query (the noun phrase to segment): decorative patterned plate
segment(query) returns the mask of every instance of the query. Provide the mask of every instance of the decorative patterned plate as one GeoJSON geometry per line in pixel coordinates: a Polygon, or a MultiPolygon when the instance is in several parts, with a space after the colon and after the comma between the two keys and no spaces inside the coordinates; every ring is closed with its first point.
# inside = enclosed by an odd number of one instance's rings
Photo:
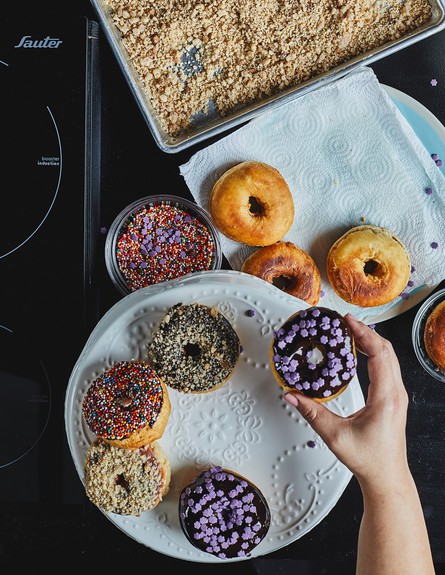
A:
{"type": "MultiPolygon", "coordinates": [[[[193,548],[181,531],[178,516],[179,491],[202,469],[211,465],[220,465],[243,475],[260,487],[270,505],[272,517],[269,533],[249,558],[264,555],[286,546],[304,535],[320,522],[333,508],[351,479],[351,473],[333,454],[300,415],[283,400],[283,392],[271,373],[268,360],[273,331],[294,312],[308,305],[260,279],[237,271],[218,270],[193,274],[183,278],[141,289],[123,298],[108,311],[92,332],[74,368],[67,388],[65,404],[65,419],[68,442],[79,477],[83,480],[83,466],[88,446],[94,438],[82,418],[81,405],[86,390],[93,379],[118,360],[144,359],[146,345],[154,328],[169,307],[179,302],[188,303],[196,302],[217,307],[230,321],[238,333],[243,347],[239,363],[231,379],[218,390],[200,395],[183,394],[169,389],[172,408],[165,432],[159,441],[172,465],[172,479],[169,493],[156,508],[137,517],[105,513],[108,519],[133,539],[163,554],[185,560],[208,563],[238,561],[238,559],[220,560],[193,548]]],[[[334,412],[345,416],[364,406],[364,398],[356,376],[346,390],[337,398],[326,404],[334,412]]]]}

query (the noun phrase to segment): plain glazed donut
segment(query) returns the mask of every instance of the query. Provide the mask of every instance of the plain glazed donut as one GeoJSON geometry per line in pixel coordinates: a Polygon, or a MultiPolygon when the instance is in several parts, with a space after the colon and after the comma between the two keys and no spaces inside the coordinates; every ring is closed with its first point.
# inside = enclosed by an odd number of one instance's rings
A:
{"type": "Polygon", "coordinates": [[[298,391],[321,403],[332,400],[345,390],[356,373],[357,363],[354,339],[343,317],[335,311],[324,307],[313,307],[296,312],[275,332],[270,351],[270,363],[273,374],[285,391],[298,391]]]}
{"type": "Polygon", "coordinates": [[[425,350],[432,362],[440,369],[445,372],[445,300],[436,305],[426,320],[424,332],[424,340],[425,350]]]}
{"type": "Polygon", "coordinates": [[[411,271],[410,259],[407,250],[399,238],[388,229],[369,225],[352,228],[337,240],[330,249],[327,257],[326,266],[329,281],[336,294],[346,302],[366,308],[380,306],[390,302],[403,292],[408,282],[411,271]]]}
{"type": "Polygon", "coordinates": [[[312,305],[316,305],[320,297],[321,283],[320,272],[311,256],[306,252],[291,242],[278,242],[272,245],[260,248],[247,257],[242,266],[241,271],[258,277],[279,288],[283,291],[312,305]]]}
{"type": "Polygon", "coordinates": [[[98,437],[115,446],[126,448],[137,448],[151,443],[162,436],[171,410],[171,405],[165,384],[151,367],[144,361],[131,360],[118,362],[109,369],[101,374],[91,383],[84,397],[82,406],[84,418],[90,430],[98,437]]]}
{"type": "Polygon", "coordinates": [[[294,217],[294,204],[292,195],[288,185],[279,171],[270,165],[256,161],[245,161],[226,171],[217,181],[211,190],[209,202],[209,210],[214,224],[224,235],[233,240],[252,246],[263,246],[272,244],[282,239],[292,225],[294,217]]]}
{"type": "Polygon", "coordinates": [[[222,559],[248,556],[259,544],[267,534],[271,519],[270,510],[266,500],[259,488],[242,476],[220,467],[214,467],[200,473],[195,480],[182,490],[179,500],[179,517],[182,530],[191,544],[198,549],[222,559]]]}
{"type": "Polygon", "coordinates": [[[167,310],[162,320],[155,330],[147,348],[148,360],[169,387],[181,392],[190,393],[203,393],[215,390],[221,386],[230,378],[236,367],[240,353],[240,342],[236,332],[230,323],[216,308],[196,303],[186,304],[178,303],[167,310]]]}
{"type": "Polygon", "coordinates": [[[122,515],[129,515],[140,516],[142,512],[153,509],[168,492],[171,478],[171,466],[160,445],[155,441],[151,445],[133,449],[127,449],[113,446],[99,438],[89,446],[84,465],[84,484],[87,495],[91,502],[104,511],[111,512],[122,515]]]}

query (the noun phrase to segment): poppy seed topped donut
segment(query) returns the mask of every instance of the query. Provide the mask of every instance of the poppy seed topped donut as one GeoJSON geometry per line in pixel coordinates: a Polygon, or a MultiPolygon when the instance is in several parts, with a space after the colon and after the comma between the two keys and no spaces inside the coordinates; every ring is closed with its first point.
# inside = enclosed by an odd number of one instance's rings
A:
{"type": "Polygon", "coordinates": [[[279,171],[272,166],[259,161],[244,161],[228,170],[218,179],[211,190],[209,202],[209,210],[214,224],[224,235],[233,240],[252,246],[261,246],[270,245],[282,239],[291,227],[294,217],[294,202],[289,186],[279,171]]]}
{"type": "Polygon", "coordinates": [[[169,387],[184,393],[203,393],[215,390],[221,386],[230,378],[236,367],[240,353],[240,343],[237,333],[225,316],[214,307],[195,303],[188,304],[179,303],[170,307],[155,330],[147,347],[148,360],[169,387]]]}

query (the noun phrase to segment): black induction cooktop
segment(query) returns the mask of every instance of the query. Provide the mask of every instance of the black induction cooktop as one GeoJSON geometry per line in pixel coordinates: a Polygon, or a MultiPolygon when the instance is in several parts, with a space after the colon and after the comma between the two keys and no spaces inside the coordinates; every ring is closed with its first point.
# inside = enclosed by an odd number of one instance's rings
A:
{"type": "Polygon", "coordinates": [[[88,334],[97,318],[95,286],[95,248],[99,227],[100,97],[98,70],[98,24],[86,18],[64,25],[61,20],[34,18],[5,20],[0,41],[1,108],[0,131],[2,137],[2,221],[0,235],[0,501],[40,501],[81,497],[80,483],[71,470],[65,439],[63,416],[64,397],[69,376],[88,334]]]}

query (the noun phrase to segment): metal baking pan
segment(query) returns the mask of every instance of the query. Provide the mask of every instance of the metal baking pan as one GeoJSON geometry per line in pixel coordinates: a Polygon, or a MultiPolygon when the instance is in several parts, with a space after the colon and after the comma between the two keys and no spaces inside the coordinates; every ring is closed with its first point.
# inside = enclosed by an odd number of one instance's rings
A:
{"type": "Polygon", "coordinates": [[[387,43],[373,50],[352,58],[326,72],[255,103],[247,105],[236,111],[223,117],[214,112],[205,115],[200,113],[200,119],[183,135],[173,136],[164,130],[157,113],[152,105],[135,68],[123,44],[119,31],[113,21],[109,9],[104,0],[90,0],[98,15],[102,29],[108,41],[154,138],[160,149],[168,153],[175,153],[237,126],[268,110],[275,108],[340,77],[361,65],[366,65],[383,58],[438,32],[445,28],[445,0],[430,0],[432,15],[428,22],[398,39],[387,43]]]}

